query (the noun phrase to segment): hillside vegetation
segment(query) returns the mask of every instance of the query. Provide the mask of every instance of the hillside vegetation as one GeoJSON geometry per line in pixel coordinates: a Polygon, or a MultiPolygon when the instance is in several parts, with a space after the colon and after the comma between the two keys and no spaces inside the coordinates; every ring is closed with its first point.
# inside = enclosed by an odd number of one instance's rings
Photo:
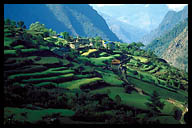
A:
{"type": "Polygon", "coordinates": [[[187,72],[188,72],[188,18],[187,18],[183,21],[182,21],[173,28],[173,29],[162,36],[154,40],[148,45],[147,45],[145,49],[154,51],[155,54],[160,57],[164,59],[174,66],[187,72]]]}
{"type": "Polygon", "coordinates": [[[58,37],[55,33],[38,22],[35,23],[27,30],[23,21],[15,22],[6,18],[4,26],[4,124],[136,124],[134,123],[143,124],[177,124],[184,123],[182,113],[186,112],[188,95],[188,74],[178,69],[171,66],[164,60],[158,57],[151,52],[140,49],[144,46],[141,42],[129,44],[106,40],[99,37],[74,37],[65,32],[60,33],[61,37],[58,37]]]}

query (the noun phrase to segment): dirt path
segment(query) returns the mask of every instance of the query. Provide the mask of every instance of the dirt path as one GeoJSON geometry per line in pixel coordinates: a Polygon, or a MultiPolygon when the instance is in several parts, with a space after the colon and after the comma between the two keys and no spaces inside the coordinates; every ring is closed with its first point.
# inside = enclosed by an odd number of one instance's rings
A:
{"type": "Polygon", "coordinates": [[[176,102],[176,100],[171,99],[167,99],[168,102],[175,105],[176,106],[182,110],[183,110],[180,121],[181,124],[185,124],[184,117],[184,115],[187,111],[188,113],[188,108],[180,103],[176,102]],[[183,109],[184,107],[184,111],[183,109]]]}
{"type": "MultiPolygon", "coordinates": [[[[123,71],[119,69],[119,72],[121,72],[121,74],[123,77],[123,81],[125,81],[128,85],[129,83],[126,77],[127,77],[124,71],[123,71]]],[[[135,85],[129,85],[131,86],[141,95],[146,95],[144,94],[143,94],[143,90],[139,88],[134,86],[135,85]]]]}
{"type": "Polygon", "coordinates": [[[188,108],[186,106],[185,109],[182,114],[180,122],[181,124],[185,124],[184,117],[185,113],[188,112],[188,108]]]}

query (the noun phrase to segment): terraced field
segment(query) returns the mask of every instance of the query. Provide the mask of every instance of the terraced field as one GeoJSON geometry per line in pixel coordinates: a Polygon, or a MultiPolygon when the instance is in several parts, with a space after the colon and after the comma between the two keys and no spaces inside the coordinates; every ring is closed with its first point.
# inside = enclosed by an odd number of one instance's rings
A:
{"type": "MultiPolygon", "coordinates": [[[[100,48],[96,48],[88,46],[84,42],[79,44],[85,48],[70,49],[69,44],[74,42],[73,37],[70,37],[70,41],[56,37],[45,37],[40,39],[42,32],[37,32],[29,30],[22,31],[27,34],[31,34],[32,39],[37,39],[39,33],[39,42],[18,37],[14,37],[9,29],[5,27],[4,50],[4,94],[5,92],[4,123],[6,124],[10,123],[15,124],[19,122],[23,124],[27,123],[31,124],[38,123],[46,123],[56,119],[65,123],[68,121],[74,123],[88,123],[92,122],[99,123],[123,123],[127,122],[138,123],[142,123],[146,121],[154,123],[158,120],[162,123],[179,123],[175,116],[175,111],[180,108],[183,113],[188,95],[187,91],[188,87],[188,79],[185,73],[171,67],[167,63],[161,62],[156,58],[144,55],[139,57],[128,53],[128,44],[117,43],[119,47],[115,50],[100,48]],[[152,111],[146,104],[155,90],[161,95],[160,101],[166,103],[158,116],[152,117],[147,117],[152,111]],[[113,64],[112,59],[118,59],[121,64],[113,64]],[[167,99],[175,100],[174,104],[167,99]],[[131,87],[130,92],[125,89],[131,87]]],[[[139,49],[135,48],[137,53],[139,49]]]]}

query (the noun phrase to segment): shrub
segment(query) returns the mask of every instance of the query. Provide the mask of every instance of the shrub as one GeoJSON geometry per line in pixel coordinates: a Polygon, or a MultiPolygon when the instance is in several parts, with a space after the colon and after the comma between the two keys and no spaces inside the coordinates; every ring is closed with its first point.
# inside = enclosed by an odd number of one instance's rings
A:
{"type": "Polygon", "coordinates": [[[178,108],[178,110],[177,108],[174,112],[174,117],[176,120],[180,120],[182,115],[182,110],[178,108]]]}
{"type": "Polygon", "coordinates": [[[38,61],[42,59],[40,58],[42,57],[38,56],[33,60],[38,61]]]}

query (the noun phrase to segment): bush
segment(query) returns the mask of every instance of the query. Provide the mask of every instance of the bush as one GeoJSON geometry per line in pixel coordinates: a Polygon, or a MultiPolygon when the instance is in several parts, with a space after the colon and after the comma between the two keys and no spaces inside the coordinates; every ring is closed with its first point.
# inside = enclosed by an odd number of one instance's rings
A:
{"type": "Polygon", "coordinates": [[[33,60],[38,61],[42,59],[40,58],[42,57],[38,56],[33,60]]]}
{"type": "Polygon", "coordinates": [[[178,108],[179,109],[176,109],[174,113],[174,117],[176,120],[180,120],[182,115],[182,110],[178,108]]]}
{"type": "Polygon", "coordinates": [[[126,86],[125,88],[125,92],[130,94],[134,89],[134,88],[130,86],[126,86]]]}

